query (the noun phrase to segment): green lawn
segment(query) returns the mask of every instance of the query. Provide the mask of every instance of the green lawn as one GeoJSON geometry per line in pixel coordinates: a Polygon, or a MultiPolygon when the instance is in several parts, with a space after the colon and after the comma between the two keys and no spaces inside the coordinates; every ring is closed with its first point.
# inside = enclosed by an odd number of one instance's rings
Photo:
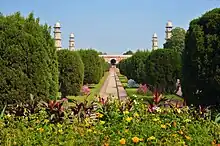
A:
{"type": "MultiPolygon", "coordinates": [[[[137,94],[137,88],[127,88],[125,89],[126,91],[128,96],[130,97],[134,95],[138,96],[137,97],[137,99],[148,98],[152,98],[153,96],[152,92],[147,92],[146,95],[143,95],[137,94]]],[[[180,97],[176,95],[172,94],[165,94],[164,96],[169,99],[183,101],[183,98],[180,97]]]]}
{"type": "Polygon", "coordinates": [[[98,95],[102,86],[104,83],[104,82],[106,79],[109,73],[110,72],[106,72],[98,84],[93,84],[89,85],[90,89],[90,93],[92,93],[87,97],[87,96],[67,96],[69,100],[70,99],[73,99],[81,102],[85,100],[86,98],[86,97],[89,102],[93,100],[95,95],[97,94],[98,95]]]}

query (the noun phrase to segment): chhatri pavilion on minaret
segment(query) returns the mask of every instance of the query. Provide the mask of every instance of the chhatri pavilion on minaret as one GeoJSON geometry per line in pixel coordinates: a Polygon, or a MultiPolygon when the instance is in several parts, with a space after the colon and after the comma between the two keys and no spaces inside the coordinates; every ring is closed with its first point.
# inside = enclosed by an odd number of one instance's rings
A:
{"type": "MultiPolygon", "coordinates": [[[[165,30],[166,28],[165,34],[165,38],[166,42],[171,38],[172,34],[172,32],[173,26],[171,21],[168,21],[166,24],[165,30]]],[[[154,33],[152,39],[152,50],[154,50],[158,49],[158,38],[156,33],[154,33]]]]}
{"type": "MultiPolygon", "coordinates": [[[[57,50],[63,49],[62,48],[62,41],[61,30],[61,26],[59,22],[57,22],[54,26],[54,36],[55,46],[57,50]]],[[[74,49],[75,51],[75,40],[74,40],[75,38],[73,33],[71,33],[69,37],[69,50],[73,51],[74,49]]]]}

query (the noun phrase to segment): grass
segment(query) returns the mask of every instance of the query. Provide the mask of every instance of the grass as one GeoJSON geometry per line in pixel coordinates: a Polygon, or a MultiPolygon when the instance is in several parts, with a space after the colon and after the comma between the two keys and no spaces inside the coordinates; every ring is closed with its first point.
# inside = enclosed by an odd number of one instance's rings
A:
{"type": "Polygon", "coordinates": [[[87,98],[87,99],[90,103],[94,98],[94,96],[97,94],[98,95],[101,89],[101,88],[105,81],[109,73],[110,72],[105,72],[104,76],[102,78],[98,84],[91,84],[89,85],[90,91],[90,95],[87,97],[86,95],[84,96],[68,96],[67,95],[68,99],[73,99],[81,102],[85,100],[87,98]]]}
{"type": "MultiPolygon", "coordinates": [[[[128,88],[124,89],[126,90],[128,96],[130,97],[135,94],[137,97],[137,98],[141,99],[142,98],[152,98],[153,96],[154,95],[150,92],[147,92],[146,95],[143,95],[137,94],[137,88],[128,88]]],[[[165,94],[164,96],[169,99],[181,101],[183,101],[183,98],[180,97],[176,95],[172,94],[165,94]]]]}
{"type": "MultiPolygon", "coordinates": [[[[137,97],[137,98],[141,99],[139,98],[152,98],[153,95],[152,92],[147,92],[146,95],[143,95],[137,94],[137,89],[139,88],[128,88],[127,85],[127,77],[123,75],[119,74],[118,76],[120,81],[121,81],[122,84],[126,91],[128,96],[130,97],[135,94],[137,97]]],[[[183,98],[180,97],[176,95],[172,94],[166,94],[165,97],[167,97],[169,99],[183,101],[183,98]]]]}

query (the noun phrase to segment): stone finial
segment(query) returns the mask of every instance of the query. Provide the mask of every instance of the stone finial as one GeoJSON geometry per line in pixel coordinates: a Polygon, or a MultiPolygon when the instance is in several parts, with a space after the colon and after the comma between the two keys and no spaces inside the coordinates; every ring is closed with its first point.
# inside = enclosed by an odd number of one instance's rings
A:
{"type": "Polygon", "coordinates": [[[59,22],[57,22],[54,26],[54,34],[55,46],[57,50],[60,50],[62,48],[61,41],[62,41],[61,36],[61,26],[59,22]]]}
{"type": "Polygon", "coordinates": [[[73,51],[74,49],[75,51],[75,42],[74,37],[75,37],[73,33],[71,33],[69,37],[69,50],[73,51]]]}
{"type": "Polygon", "coordinates": [[[173,26],[171,21],[168,21],[166,24],[166,29],[165,34],[166,32],[166,38],[165,36],[166,41],[170,39],[172,35],[172,30],[173,26]]]}
{"type": "Polygon", "coordinates": [[[158,38],[156,33],[154,33],[152,39],[152,50],[154,50],[158,49],[158,38]]]}

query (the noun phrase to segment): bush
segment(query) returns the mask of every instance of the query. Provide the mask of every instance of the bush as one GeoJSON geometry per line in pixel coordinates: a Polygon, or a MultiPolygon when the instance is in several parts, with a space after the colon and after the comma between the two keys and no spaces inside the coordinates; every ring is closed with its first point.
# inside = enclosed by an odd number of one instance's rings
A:
{"type": "Polygon", "coordinates": [[[145,81],[145,74],[146,76],[145,69],[145,63],[147,58],[149,54],[149,52],[147,51],[138,51],[131,57],[121,61],[118,66],[118,67],[120,70],[121,74],[122,74],[126,76],[130,79],[134,79],[137,83],[144,83],[145,81]]]}
{"type": "Polygon", "coordinates": [[[138,88],[139,86],[140,85],[136,83],[133,79],[129,79],[127,85],[128,88],[138,88]]]}
{"type": "Polygon", "coordinates": [[[219,67],[220,57],[220,35],[219,37],[220,31],[220,8],[216,8],[206,13],[199,18],[191,21],[190,26],[188,30],[186,35],[185,48],[183,52],[183,68],[182,70],[183,78],[181,82],[182,84],[182,90],[187,103],[188,104],[203,105],[207,105],[220,104],[220,71],[219,67]]]}
{"type": "Polygon", "coordinates": [[[54,46],[53,40],[50,35],[50,28],[46,25],[43,26],[39,24],[39,19],[35,19],[32,13],[26,18],[20,16],[20,13],[16,13],[12,15],[6,16],[0,15],[0,42],[1,40],[0,50],[0,105],[3,105],[3,102],[12,103],[20,102],[24,102],[30,99],[30,94],[34,95],[35,101],[42,99],[48,99],[50,95],[52,96],[56,96],[58,87],[58,76],[57,59],[56,50],[54,46]]]}
{"type": "Polygon", "coordinates": [[[79,95],[83,83],[84,71],[84,66],[82,61],[78,53],[79,52],[67,50],[68,49],[62,49],[64,50],[60,50],[56,53],[58,53],[59,71],[59,76],[60,90],[62,94],[62,97],[64,97],[68,95],[79,95]]]}
{"type": "Polygon", "coordinates": [[[157,49],[159,50],[152,51],[148,58],[146,62],[146,83],[147,83],[156,88],[162,92],[171,93],[173,93],[176,88],[175,87],[176,79],[180,77],[181,59],[179,53],[169,49],[157,49]]]}
{"type": "Polygon", "coordinates": [[[103,75],[103,70],[101,60],[99,56],[98,57],[98,52],[94,50],[90,49],[86,50],[81,50],[83,49],[79,50],[79,53],[82,59],[84,66],[84,84],[91,84],[95,83],[95,84],[99,83],[100,80],[103,75]]]}

